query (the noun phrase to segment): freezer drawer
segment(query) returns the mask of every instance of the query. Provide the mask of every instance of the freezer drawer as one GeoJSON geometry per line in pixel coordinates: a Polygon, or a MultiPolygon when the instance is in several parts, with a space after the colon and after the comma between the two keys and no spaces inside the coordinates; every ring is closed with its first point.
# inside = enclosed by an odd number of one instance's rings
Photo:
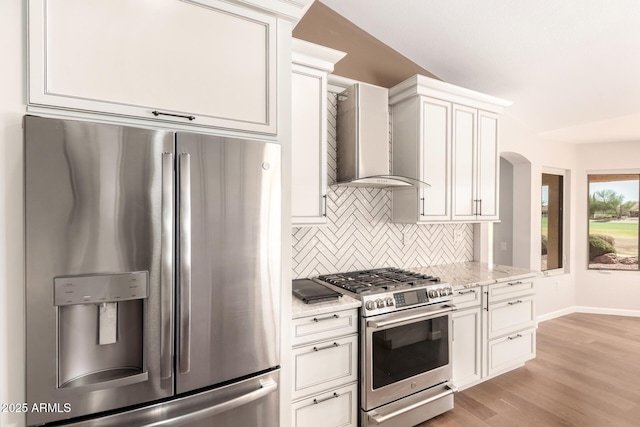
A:
{"type": "Polygon", "coordinates": [[[172,401],[109,416],[85,421],[68,425],[72,427],[119,427],[123,426],[134,427],[236,427],[240,426],[263,427],[273,427],[279,425],[279,369],[262,375],[218,388],[181,398],[172,401]]]}

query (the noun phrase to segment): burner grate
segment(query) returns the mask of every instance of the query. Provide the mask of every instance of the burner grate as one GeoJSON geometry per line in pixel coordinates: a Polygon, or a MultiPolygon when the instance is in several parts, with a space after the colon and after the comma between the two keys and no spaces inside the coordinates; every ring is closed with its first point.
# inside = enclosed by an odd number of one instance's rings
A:
{"type": "Polygon", "coordinates": [[[436,277],[408,271],[396,268],[382,268],[376,269],[332,274],[319,276],[318,279],[352,292],[359,294],[371,291],[375,289],[392,289],[401,285],[406,286],[415,286],[426,282],[439,283],[440,279],[436,277]]]}

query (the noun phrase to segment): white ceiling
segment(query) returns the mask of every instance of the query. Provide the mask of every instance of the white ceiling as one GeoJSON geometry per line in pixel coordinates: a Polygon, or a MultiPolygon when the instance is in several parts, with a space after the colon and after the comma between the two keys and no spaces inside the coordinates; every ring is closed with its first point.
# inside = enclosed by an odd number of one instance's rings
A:
{"type": "Polygon", "coordinates": [[[640,0],[328,0],[320,0],[325,4],[373,36],[447,82],[515,102],[506,112],[546,138],[575,142],[640,141],[640,0]]]}

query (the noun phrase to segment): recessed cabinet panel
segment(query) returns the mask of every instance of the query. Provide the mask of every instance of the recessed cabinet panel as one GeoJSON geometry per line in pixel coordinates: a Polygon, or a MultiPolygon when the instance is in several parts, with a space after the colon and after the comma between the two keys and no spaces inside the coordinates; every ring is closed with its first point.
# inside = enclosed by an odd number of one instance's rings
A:
{"type": "Polygon", "coordinates": [[[336,390],[327,392],[293,403],[292,407],[294,427],[354,427],[358,425],[357,420],[358,409],[357,406],[357,383],[352,384],[336,390]]]}
{"type": "Polygon", "coordinates": [[[316,343],[304,347],[294,348],[293,353],[294,376],[293,393],[293,400],[357,380],[357,366],[358,338],[356,334],[349,337],[316,343]]]}
{"type": "Polygon", "coordinates": [[[450,160],[449,156],[450,142],[450,116],[451,104],[426,99],[422,101],[422,137],[423,141],[421,157],[422,161],[422,175],[421,180],[432,186],[421,191],[424,199],[421,208],[421,220],[447,220],[450,216],[450,160]]]}
{"type": "Polygon", "coordinates": [[[144,1],[116,0],[33,0],[29,2],[30,68],[29,103],[40,105],[154,119],[153,110],[195,117],[195,120],[162,115],[157,118],[168,121],[268,133],[275,133],[276,93],[276,18],[215,0],[191,1],[166,0],[144,1]]]}
{"type": "Polygon", "coordinates": [[[498,119],[497,115],[480,111],[478,117],[478,198],[479,202],[478,213],[481,218],[485,220],[492,219],[498,219],[498,208],[499,180],[498,175],[499,171],[498,158],[497,131],[497,125],[498,119]]]}
{"type": "Polygon", "coordinates": [[[535,297],[532,295],[524,297],[519,297],[499,303],[489,305],[489,318],[490,318],[488,335],[490,339],[519,330],[535,326],[535,297]]]}
{"type": "Polygon", "coordinates": [[[536,350],[536,337],[535,328],[519,332],[503,338],[490,341],[488,351],[488,375],[492,375],[510,369],[512,369],[528,360],[535,358],[536,350]]]}
{"type": "Polygon", "coordinates": [[[475,187],[476,182],[475,177],[476,173],[475,130],[477,114],[476,110],[459,106],[454,106],[453,113],[453,178],[452,182],[453,188],[453,219],[460,220],[476,220],[477,201],[475,187]]]}
{"type": "Polygon", "coordinates": [[[453,382],[458,387],[463,387],[481,379],[481,310],[479,306],[478,308],[465,310],[456,312],[452,315],[453,321],[453,338],[452,342],[453,354],[453,382]]]}
{"type": "Polygon", "coordinates": [[[326,193],[326,73],[320,71],[294,64],[292,78],[292,200],[292,221],[294,225],[322,224],[326,222],[324,197],[326,193]]]}

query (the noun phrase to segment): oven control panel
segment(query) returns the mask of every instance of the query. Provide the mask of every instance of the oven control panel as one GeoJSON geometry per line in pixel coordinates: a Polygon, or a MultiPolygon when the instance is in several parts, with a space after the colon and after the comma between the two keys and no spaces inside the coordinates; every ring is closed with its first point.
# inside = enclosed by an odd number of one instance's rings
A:
{"type": "Polygon", "coordinates": [[[451,286],[447,283],[438,283],[440,284],[419,288],[401,290],[379,294],[381,293],[361,296],[365,316],[388,313],[409,308],[413,306],[420,306],[451,301],[453,297],[453,292],[451,286]]]}

